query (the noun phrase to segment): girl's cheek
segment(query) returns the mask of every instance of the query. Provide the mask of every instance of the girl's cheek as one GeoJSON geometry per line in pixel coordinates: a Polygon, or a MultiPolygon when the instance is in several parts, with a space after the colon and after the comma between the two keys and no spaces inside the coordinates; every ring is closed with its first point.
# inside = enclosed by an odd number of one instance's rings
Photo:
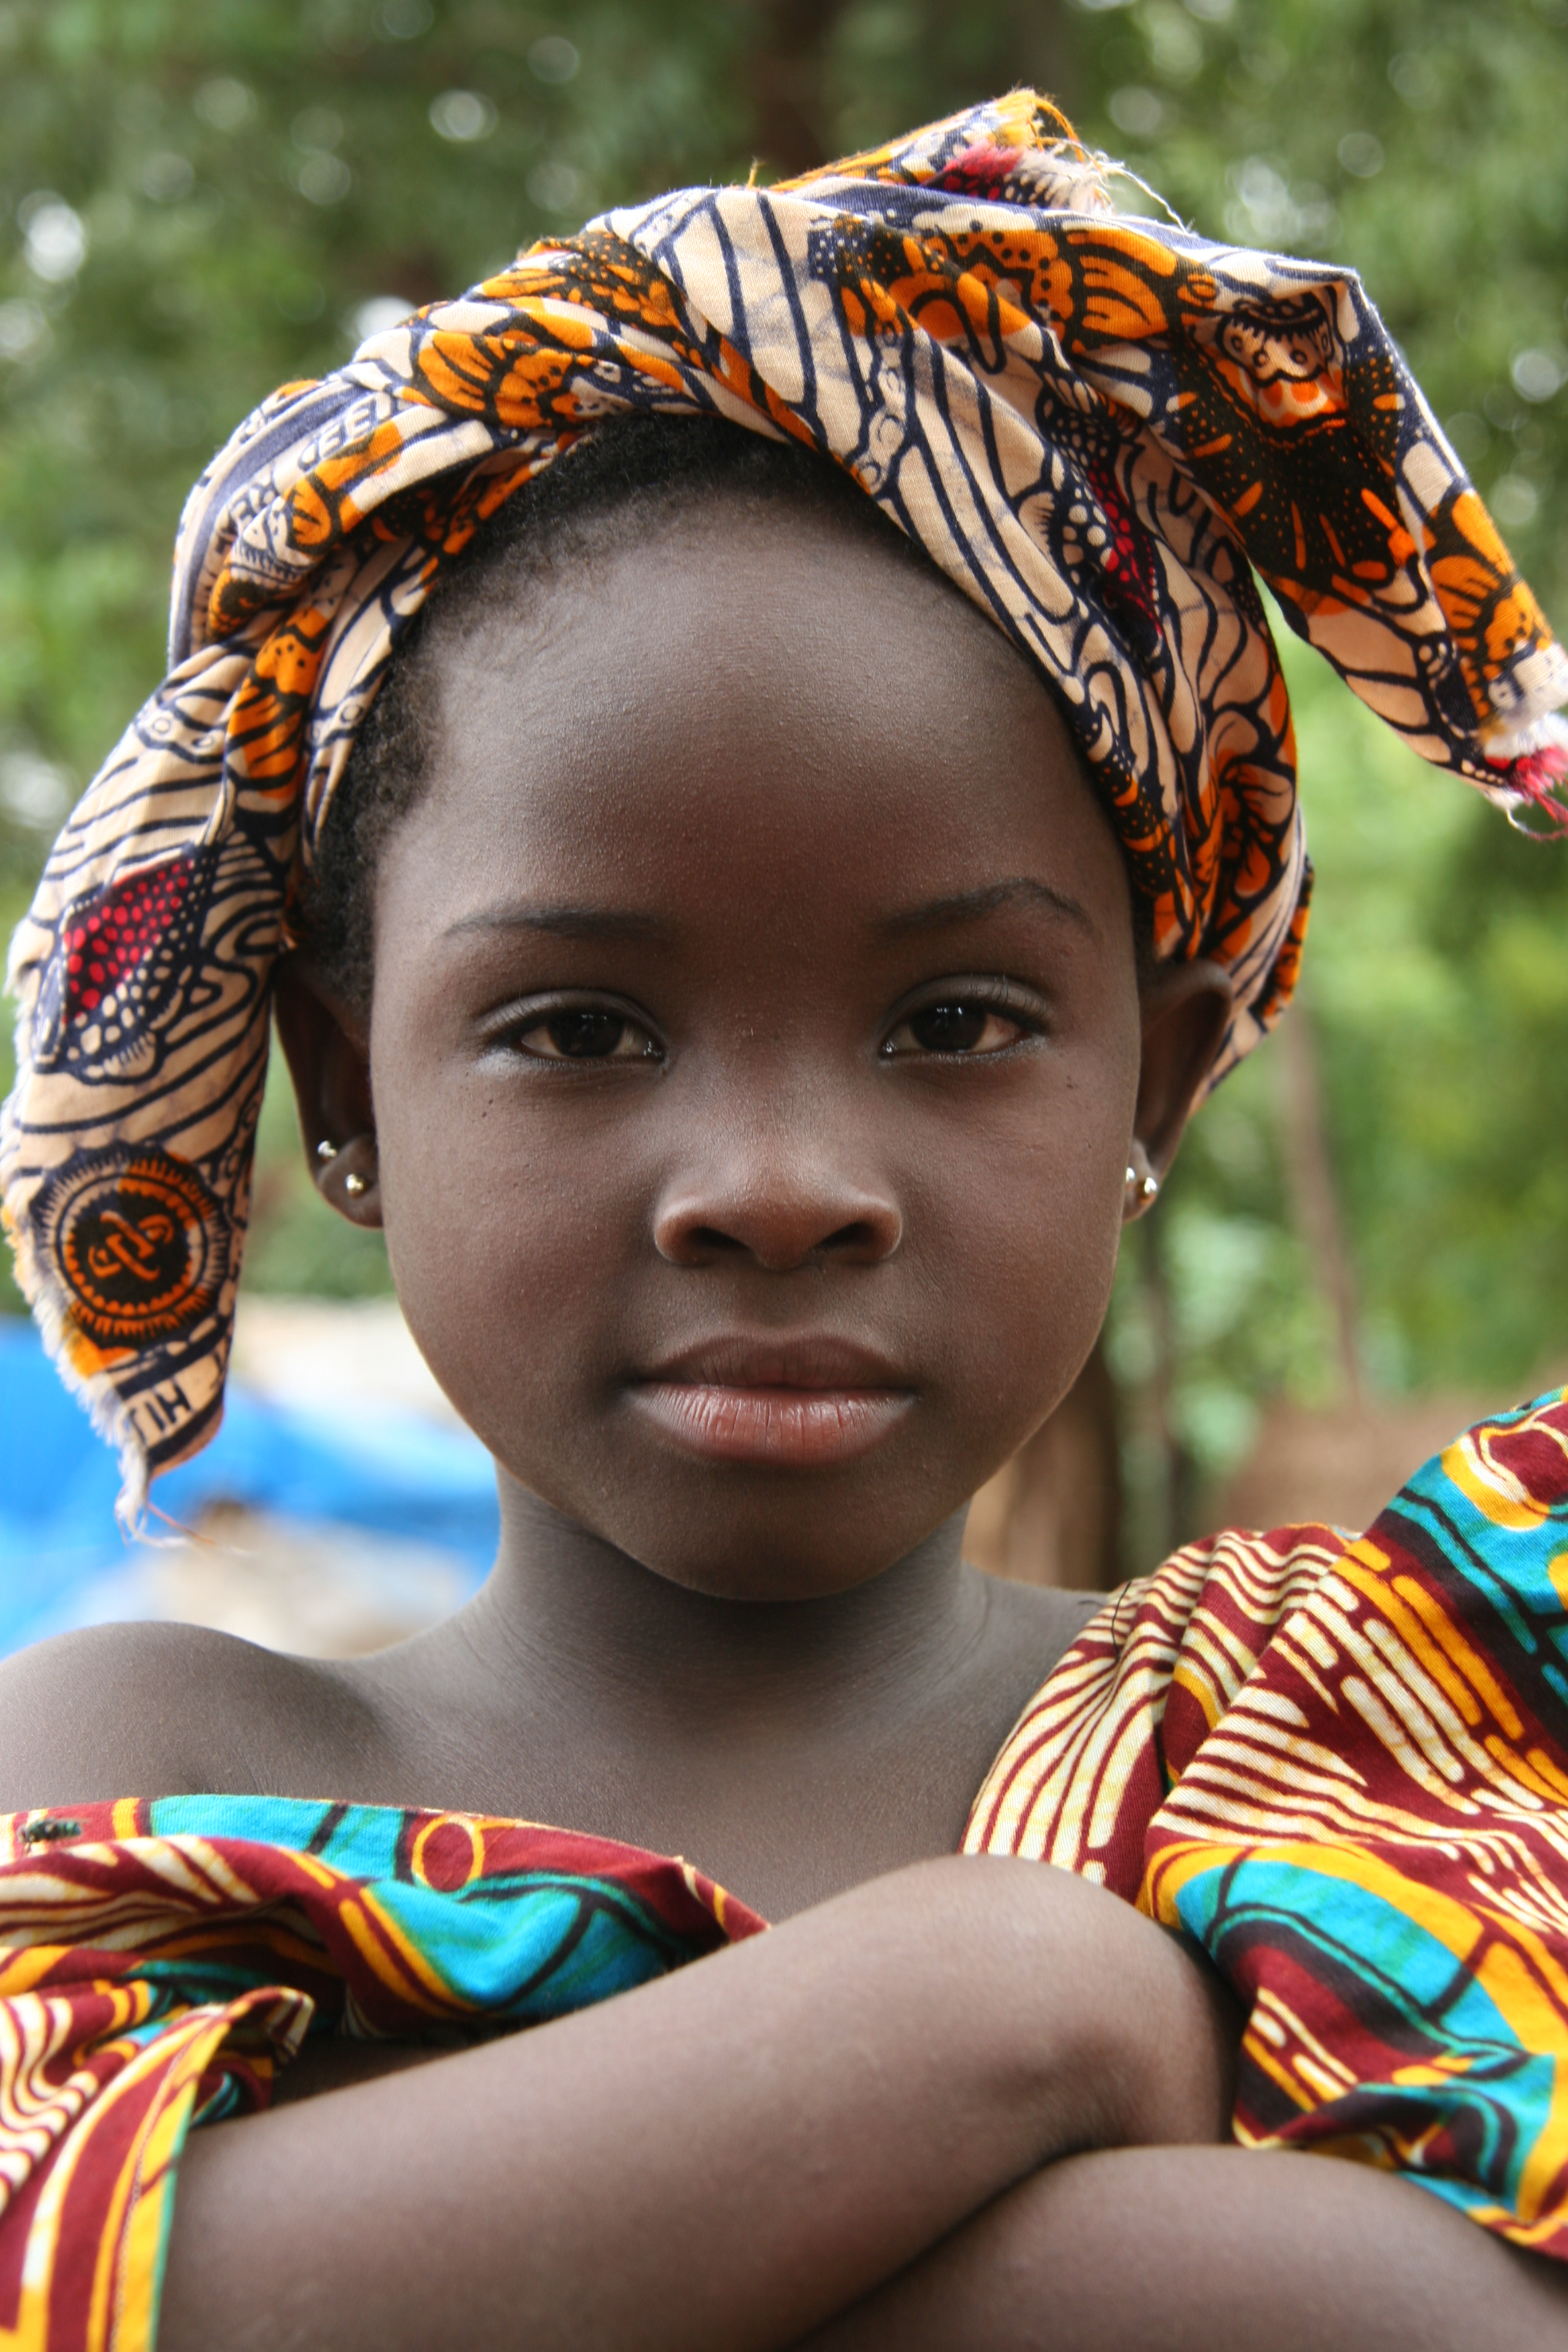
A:
{"type": "Polygon", "coordinates": [[[545,1402],[579,1385],[591,1370],[589,1332],[626,1287],[639,1219],[626,1154],[600,1146],[591,1150],[552,1123],[520,1117],[500,1094],[463,1118],[404,1120],[395,1114],[382,1141],[383,1201],[389,1263],[406,1318],[438,1380],[458,1406],[478,1427],[490,1416],[486,1401],[492,1391],[545,1402]]]}

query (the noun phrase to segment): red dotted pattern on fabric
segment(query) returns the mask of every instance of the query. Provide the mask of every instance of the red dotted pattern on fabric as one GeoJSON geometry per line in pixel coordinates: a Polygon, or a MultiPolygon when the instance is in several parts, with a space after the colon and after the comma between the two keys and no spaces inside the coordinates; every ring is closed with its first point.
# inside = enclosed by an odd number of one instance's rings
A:
{"type": "Polygon", "coordinates": [[[68,1020],[79,1026],[98,1014],[105,1000],[131,984],[150,961],[188,896],[191,876],[190,863],[183,858],[140,873],[105,890],[89,910],[67,925],[65,935],[68,1020]]]}
{"type": "Polygon", "coordinates": [[[1016,147],[1001,148],[986,144],[974,144],[953,157],[933,179],[933,187],[959,194],[977,194],[1005,186],[1017,169],[1024,151],[1016,147]]]}
{"type": "Polygon", "coordinates": [[[1148,531],[1135,520],[1110,468],[1097,464],[1091,458],[1084,465],[1110,535],[1110,543],[1099,552],[1099,568],[1108,580],[1109,592],[1122,607],[1137,614],[1152,633],[1160,634],[1156,604],[1154,556],[1148,531]]]}

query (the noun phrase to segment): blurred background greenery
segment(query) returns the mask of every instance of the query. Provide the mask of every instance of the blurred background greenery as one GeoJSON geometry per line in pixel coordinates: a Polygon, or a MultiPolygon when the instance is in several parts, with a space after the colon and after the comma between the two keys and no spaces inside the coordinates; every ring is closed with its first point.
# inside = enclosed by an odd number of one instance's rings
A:
{"type": "MultiPolygon", "coordinates": [[[[51,830],[161,670],[169,545],[184,488],[206,455],[274,383],[330,369],[373,327],[473,278],[537,236],[679,182],[795,171],[1024,79],[1055,93],[1088,140],[1122,157],[1198,229],[1358,268],[1549,609],[1568,620],[1568,0],[5,0],[0,6],[0,919],[18,913],[51,830]]],[[[1123,1554],[1142,1559],[1206,1517],[1275,1404],[1370,1413],[1431,1391],[1505,1402],[1568,1364],[1567,855],[1521,839],[1478,799],[1413,761],[1291,641],[1305,803],[1320,880],[1301,1019],[1228,1084],[1199,1121],[1163,1202],[1127,1251],[1105,1355],[1121,1447],[1123,1554]]],[[[278,1088],[265,1116],[250,1285],[346,1296],[385,1286],[384,1257],[315,1202],[278,1088]]]]}

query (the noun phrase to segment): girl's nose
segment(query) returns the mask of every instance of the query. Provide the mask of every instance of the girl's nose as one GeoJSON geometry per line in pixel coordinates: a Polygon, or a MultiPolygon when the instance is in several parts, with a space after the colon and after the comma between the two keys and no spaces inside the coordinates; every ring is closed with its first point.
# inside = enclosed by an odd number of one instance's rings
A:
{"type": "Polygon", "coordinates": [[[874,1265],[892,1256],[901,1241],[901,1215],[889,1189],[857,1183],[840,1170],[782,1156],[767,1165],[720,1171],[695,1181],[687,1176],[669,1187],[655,1215],[654,1237],[660,1255],[673,1264],[694,1266],[744,1255],[767,1271],[790,1271],[822,1257],[854,1265],[874,1265]]]}

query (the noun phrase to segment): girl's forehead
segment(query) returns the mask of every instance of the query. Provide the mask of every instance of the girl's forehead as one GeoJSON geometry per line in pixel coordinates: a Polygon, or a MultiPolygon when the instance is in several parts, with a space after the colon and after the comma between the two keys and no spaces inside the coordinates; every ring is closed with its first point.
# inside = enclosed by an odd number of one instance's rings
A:
{"type": "Polygon", "coordinates": [[[973,845],[992,856],[1006,845],[1080,861],[1087,843],[1119,871],[1119,856],[1052,693],[1037,671],[982,613],[885,527],[854,529],[837,515],[775,502],[757,510],[732,501],[601,550],[574,570],[559,566],[439,648],[437,750],[425,826],[479,856],[546,855],[609,867],[689,858],[719,843],[737,856],[764,840],[781,858],[820,862],[829,848],[918,862],[973,845]]]}
{"type": "Polygon", "coordinates": [[[526,933],[688,959],[718,953],[772,980],[895,955],[923,926],[976,940],[984,918],[1002,960],[1065,909],[1080,932],[1074,949],[1131,960],[1131,913],[1123,858],[1047,688],[987,621],[951,590],[846,535],[749,546],[715,530],[655,540],[467,641],[442,677],[439,746],[431,792],[386,848],[377,896],[377,955],[526,933]]]}
{"type": "Polygon", "coordinates": [[[914,667],[945,668],[960,649],[990,667],[1020,659],[974,606],[867,502],[864,519],[804,501],[721,497],[700,508],[684,503],[663,512],[605,518],[572,558],[555,555],[537,572],[514,573],[461,632],[445,631],[439,639],[443,705],[452,714],[489,678],[516,693],[532,684],[545,705],[562,694],[622,708],[633,680],[655,680],[679,693],[688,716],[718,717],[779,676],[797,689],[834,685],[841,663],[856,669],[873,705],[912,688],[914,667]]]}

